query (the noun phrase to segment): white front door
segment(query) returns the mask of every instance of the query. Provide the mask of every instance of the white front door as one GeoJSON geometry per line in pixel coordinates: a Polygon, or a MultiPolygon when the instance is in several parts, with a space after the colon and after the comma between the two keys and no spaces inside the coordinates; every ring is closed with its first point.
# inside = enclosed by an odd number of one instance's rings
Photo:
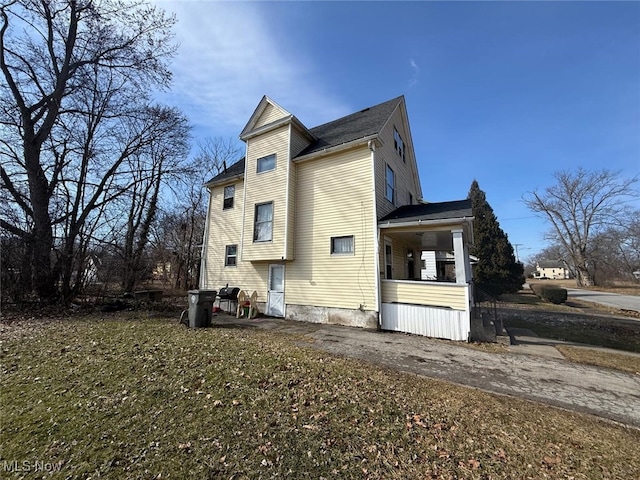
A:
{"type": "Polygon", "coordinates": [[[278,264],[269,265],[269,278],[268,293],[266,311],[267,315],[280,317],[284,317],[285,313],[284,292],[284,279],[285,269],[284,265],[278,264]]]}

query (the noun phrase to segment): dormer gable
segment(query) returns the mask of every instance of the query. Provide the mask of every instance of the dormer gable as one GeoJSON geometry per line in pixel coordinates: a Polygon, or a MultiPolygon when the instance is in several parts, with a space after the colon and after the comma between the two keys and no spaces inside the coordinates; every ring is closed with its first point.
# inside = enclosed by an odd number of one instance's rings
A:
{"type": "Polygon", "coordinates": [[[239,136],[241,140],[245,141],[250,138],[289,123],[293,123],[301,133],[311,141],[315,139],[306,127],[292,114],[265,95],[261,100],[251,116],[249,120],[239,136]]]}

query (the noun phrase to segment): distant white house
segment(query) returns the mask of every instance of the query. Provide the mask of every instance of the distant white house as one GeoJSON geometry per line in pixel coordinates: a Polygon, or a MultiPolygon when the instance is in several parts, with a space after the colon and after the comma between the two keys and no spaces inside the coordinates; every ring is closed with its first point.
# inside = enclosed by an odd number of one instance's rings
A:
{"type": "Polygon", "coordinates": [[[564,263],[559,260],[553,260],[551,261],[541,261],[536,263],[536,270],[533,274],[534,278],[541,279],[550,279],[554,280],[563,279],[570,279],[570,272],[564,263]]]}

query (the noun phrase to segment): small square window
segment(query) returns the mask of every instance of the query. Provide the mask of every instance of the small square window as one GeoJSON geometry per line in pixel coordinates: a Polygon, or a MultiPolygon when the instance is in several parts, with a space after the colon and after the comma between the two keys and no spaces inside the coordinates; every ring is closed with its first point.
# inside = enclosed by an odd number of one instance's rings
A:
{"type": "Polygon", "coordinates": [[[236,266],[237,264],[237,245],[227,245],[225,251],[225,266],[236,266]]]}
{"type": "Polygon", "coordinates": [[[331,255],[337,255],[354,254],[354,236],[341,236],[339,237],[331,237],[331,255]]]}
{"type": "Polygon", "coordinates": [[[233,208],[234,205],[235,187],[234,185],[224,186],[224,191],[223,210],[229,209],[233,208]]]}
{"type": "Polygon", "coordinates": [[[257,159],[257,173],[265,172],[271,170],[275,169],[276,163],[276,154],[272,154],[267,156],[263,157],[257,159]]]}

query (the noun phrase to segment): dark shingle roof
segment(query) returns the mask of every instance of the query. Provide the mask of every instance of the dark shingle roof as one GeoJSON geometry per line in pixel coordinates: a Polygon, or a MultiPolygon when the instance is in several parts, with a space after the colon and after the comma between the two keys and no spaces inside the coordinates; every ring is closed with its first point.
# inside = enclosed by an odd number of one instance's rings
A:
{"type": "Polygon", "coordinates": [[[368,108],[322,125],[309,129],[309,131],[317,140],[310,145],[301,152],[298,157],[331,147],[343,144],[362,138],[379,133],[385,123],[398,105],[403,100],[401,96],[388,101],[368,108]]]}
{"type": "Polygon", "coordinates": [[[245,169],[245,159],[244,157],[239,160],[205,183],[205,185],[214,182],[218,183],[230,178],[243,174],[245,169]]]}
{"type": "MultiPolygon", "coordinates": [[[[390,116],[404,97],[400,96],[385,102],[313,128],[308,131],[317,139],[313,143],[303,150],[297,157],[350,142],[355,140],[379,133],[390,116]]],[[[218,183],[243,173],[245,168],[245,159],[243,158],[227,168],[226,172],[220,173],[204,184],[218,183]]]]}
{"type": "Polygon", "coordinates": [[[398,208],[384,217],[378,222],[398,223],[422,220],[434,220],[472,217],[471,200],[466,199],[456,201],[410,205],[406,205],[398,208]]]}

